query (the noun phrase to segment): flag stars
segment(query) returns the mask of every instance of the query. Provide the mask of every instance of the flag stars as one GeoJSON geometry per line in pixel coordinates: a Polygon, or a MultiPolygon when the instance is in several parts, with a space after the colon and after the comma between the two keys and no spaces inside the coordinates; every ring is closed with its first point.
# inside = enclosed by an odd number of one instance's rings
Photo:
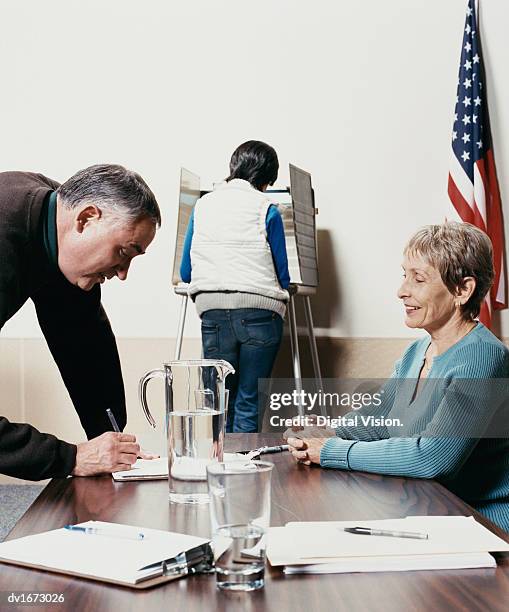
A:
{"type": "Polygon", "coordinates": [[[466,33],[469,34],[470,34],[471,30],[471,28],[470,24],[467,24],[465,30],[466,33]]]}
{"type": "Polygon", "coordinates": [[[465,78],[465,79],[463,83],[464,87],[467,89],[471,87],[471,83],[472,83],[471,79],[465,78]]]}
{"type": "Polygon", "coordinates": [[[471,123],[471,117],[465,114],[463,117],[462,122],[464,123],[465,127],[466,125],[471,123]]]}
{"type": "Polygon", "coordinates": [[[472,48],[471,44],[467,41],[464,47],[465,50],[468,54],[470,52],[472,48]]]}
{"type": "Polygon", "coordinates": [[[457,138],[457,131],[453,131],[452,134],[452,141],[454,142],[457,138]]]}
{"type": "Polygon", "coordinates": [[[474,72],[472,75],[472,79],[474,82],[477,76],[477,73],[474,72]]]}
{"type": "Polygon", "coordinates": [[[479,149],[481,149],[483,145],[481,138],[478,142],[477,140],[477,145],[479,149]]]}
{"type": "Polygon", "coordinates": [[[474,124],[478,123],[477,122],[478,115],[474,114],[472,118],[474,124]]]}
{"type": "Polygon", "coordinates": [[[468,8],[467,6],[466,12],[468,16],[472,16],[473,9],[469,6],[468,8]]]}
{"type": "Polygon", "coordinates": [[[462,158],[464,162],[465,162],[470,159],[470,153],[466,151],[463,151],[462,158]]]}
{"type": "Polygon", "coordinates": [[[472,67],[472,62],[468,60],[466,60],[464,66],[464,67],[466,70],[470,70],[472,67]]]}
{"type": "Polygon", "coordinates": [[[471,98],[470,98],[466,96],[465,97],[462,103],[466,107],[471,105],[471,98]]]}
{"type": "Polygon", "coordinates": [[[478,64],[480,60],[480,58],[478,54],[476,53],[473,58],[473,62],[474,64],[478,64]]]}
{"type": "Polygon", "coordinates": [[[479,96],[478,96],[474,99],[474,103],[476,107],[480,105],[481,104],[481,100],[479,96]]]}
{"type": "Polygon", "coordinates": [[[465,132],[461,138],[465,145],[468,142],[470,142],[470,136],[469,134],[465,132]]]}
{"type": "Polygon", "coordinates": [[[454,122],[456,123],[458,120],[458,115],[456,112],[454,115],[454,122]]]}

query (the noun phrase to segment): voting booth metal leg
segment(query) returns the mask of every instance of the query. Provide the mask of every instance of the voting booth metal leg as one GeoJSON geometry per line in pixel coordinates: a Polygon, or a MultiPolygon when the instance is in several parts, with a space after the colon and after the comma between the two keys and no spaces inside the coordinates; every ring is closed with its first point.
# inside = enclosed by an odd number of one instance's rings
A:
{"type": "Polygon", "coordinates": [[[174,360],[180,360],[183,337],[186,315],[188,299],[188,295],[182,295],[178,327],[175,349],[175,353],[174,360]]]}
{"type": "MultiPolygon", "coordinates": [[[[311,307],[310,296],[303,296],[304,302],[308,336],[309,340],[314,374],[317,386],[317,390],[323,391],[323,385],[321,372],[317,348],[316,338],[314,332],[313,320],[311,307]]],[[[323,416],[327,416],[326,408],[322,404],[321,411],[323,416]]]]}
{"type": "MultiPolygon", "coordinates": [[[[291,346],[292,353],[295,388],[299,395],[302,390],[302,380],[298,339],[298,334],[295,307],[295,296],[291,296],[289,302],[289,322],[291,346]]],[[[299,402],[298,405],[298,412],[300,416],[304,416],[304,406],[299,402]]]]}
{"type": "Polygon", "coordinates": [[[314,375],[317,381],[318,389],[323,390],[322,378],[317,348],[316,338],[314,332],[313,320],[310,300],[310,296],[304,296],[305,313],[312,360],[314,375]]]}

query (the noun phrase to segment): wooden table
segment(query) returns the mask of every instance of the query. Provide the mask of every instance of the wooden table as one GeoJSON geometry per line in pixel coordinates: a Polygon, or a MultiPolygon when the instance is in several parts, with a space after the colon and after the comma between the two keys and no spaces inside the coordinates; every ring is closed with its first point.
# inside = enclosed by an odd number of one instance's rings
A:
{"type": "MultiPolygon", "coordinates": [[[[276,612],[330,610],[396,611],[425,610],[509,610],[509,555],[500,555],[498,569],[301,576],[286,576],[278,569],[267,569],[265,589],[250,593],[227,593],[216,590],[214,575],[194,576],[140,592],[92,581],[0,564],[0,611],[14,610],[14,605],[5,601],[11,591],[64,593],[65,603],[39,609],[81,612],[123,612],[235,610],[249,611],[272,610],[276,612]]],[[[504,534],[436,482],[405,478],[385,477],[355,472],[344,472],[297,465],[288,454],[266,456],[274,462],[271,524],[275,526],[291,521],[376,519],[402,517],[409,515],[473,515],[500,535],[504,534]]],[[[102,520],[209,536],[208,506],[183,506],[168,504],[167,481],[116,483],[109,477],[58,479],[50,483],[9,535],[9,539],[89,520],[102,520]]],[[[274,435],[238,434],[227,436],[227,448],[231,451],[275,443],[274,435]]],[[[19,607],[27,612],[39,608],[19,607]]]]}

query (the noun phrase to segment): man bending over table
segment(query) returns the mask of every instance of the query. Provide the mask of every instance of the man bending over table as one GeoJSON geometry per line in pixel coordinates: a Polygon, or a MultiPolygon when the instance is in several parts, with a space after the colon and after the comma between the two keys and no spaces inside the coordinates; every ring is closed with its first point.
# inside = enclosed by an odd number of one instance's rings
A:
{"type": "Polygon", "coordinates": [[[87,476],[130,468],[141,452],[134,435],[112,432],[106,409],[110,408],[121,430],[126,426],[126,414],[124,388],[116,342],[101,301],[100,283],[115,277],[125,281],[133,258],[144,253],[150,244],[161,221],[160,211],[154,195],[141,176],[118,165],[96,165],[80,171],[61,185],[43,175],[25,172],[0,172],[0,330],[28,299],[33,300],[40,326],[89,440],[77,445],[67,443],[26,424],[12,423],[0,416],[0,473],[30,480],[36,480],[70,475],[87,476]]]}

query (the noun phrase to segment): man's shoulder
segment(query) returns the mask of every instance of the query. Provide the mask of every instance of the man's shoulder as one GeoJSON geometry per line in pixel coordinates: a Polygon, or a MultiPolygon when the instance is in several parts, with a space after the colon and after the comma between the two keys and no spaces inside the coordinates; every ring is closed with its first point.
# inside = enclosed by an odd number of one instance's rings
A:
{"type": "Polygon", "coordinates": [[[60,184],[42,175],[30,172],[11,171],[0,173],[0,231],[12,231],[13,227],[18,231],[29,231],[37,223],[38,215],[45,197],[50,192],[57,189],[60,184]]]}
{"type": "Polygon", "coordinates": [[[27,207],[34,199],[38,199],[42,201],[48,192],[55,190],[59,187],[59,183],[48,178],[43,175],[29,172],[11,171],[0,173],[0,209],[5,217],[10,212],[14,214],[19,210],[26,211],[27,207]]]}
{"type": "Polygon", "coordinates": [[[47,177],[42,174],[22,171],[7,171],[5,172],[0,172],[0,190],[3,191],[7,189],[14,191],[31,191],[38,188],[44,188],[54,190],[59,187],[59,183],[47,177]]]}

